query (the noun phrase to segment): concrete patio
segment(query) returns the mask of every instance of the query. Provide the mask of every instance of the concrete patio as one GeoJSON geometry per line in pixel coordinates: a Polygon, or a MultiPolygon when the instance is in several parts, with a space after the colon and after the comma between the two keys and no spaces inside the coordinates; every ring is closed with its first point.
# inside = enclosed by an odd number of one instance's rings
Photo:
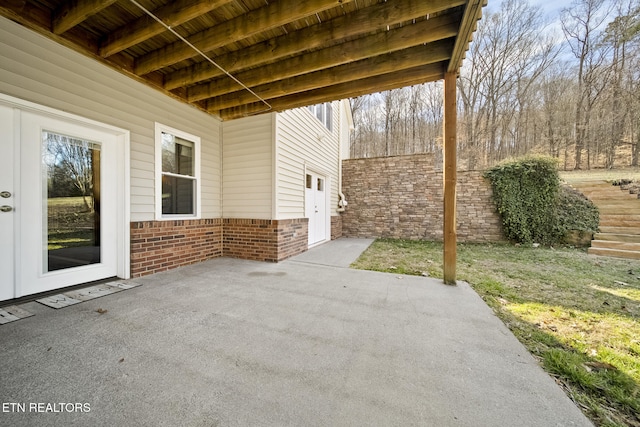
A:
{"type": "Polygon", "coordinates": [[[133,280],[142,286],[57,310],[32,302],[24,305],[34,316],[0,326],[0,400],[3,404],[0,424],[17,426],[122,425],[157,426],[392,426],[587,426],[592,425],[466,283],[451,288],[434,279],[354,270],[345,268],[370,242],[342,238],[277,265],[223,258],[133,280]],[[59,413],[40,413],[30,410],[33,403],[58,404],[59,413]],[[85,405],[69,413],[66,403],[85,405]],[[25,412],[11,403],[26,404],[25,412]]]}

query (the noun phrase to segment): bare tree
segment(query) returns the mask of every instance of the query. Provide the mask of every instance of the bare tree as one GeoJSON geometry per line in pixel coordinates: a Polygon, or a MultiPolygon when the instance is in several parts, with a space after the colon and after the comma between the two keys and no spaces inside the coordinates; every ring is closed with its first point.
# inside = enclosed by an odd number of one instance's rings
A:
{"type": "Polygon", "coordinates": [[[47,166],[53,171],[60,171],[57,175],[73,184],[83,198],[84,205],[87,211],[93,211],[93,166],[92,143],[49,132],[46,134],[47,166]]]}
{"type": "Polygon", "coordinates": [[[604,64],[607,53],[601,40],[601,34],[599,30],[606,20],[608,9],[606,0],[574,0],[571,7],[563,10],[561,21],[565,37],[572,53],[578,61],[577,84],[577,97],[575,109],[575,169],[582,169],[582,153],[585,148],[589,151],[590,147],[587,143],[587,133],[592,107],[603,89],[604,81],[599,74],[604,64]]]}
{"type": "Polygon", "coordinates": [[[575,87],[571,70],[566,62],[560,62],[547,69],[541,80],[538,95],[541,101],[541,124],[543,128],[543,136],[546,153],[558,159],[563,151],[564,169],[568,168],[568,154],[569,146],[572,141],[573,118],[571,116],[571,112],[575,103],[575,87]]]}
{"type": "Polygon", "coordinates": [[[506,0],[501,5],[501,9],[495,13],[488,13],[480,23],[459,80],[460,97],[463,110],[463,127],[467,145],[471,148],[469,155],[481,161],[493,162],[516,152],[515,148],[527,134],[523,127],[528,126],[528,105],[536,82],[545,70],[553,63],[559,52],[559,47],[550,37],[540,37],[546,26],[539,8],[530,6],[527,1],[506,0]]]}
{"type": "Polygon", "coordinates": [[[421,136],[422,142],[421,146],[416,146],[416,150],[420,150],[424,152],[432,152],[441,147],[444,111],[444,85],[440,82],[434,82],[422,86],[423,110],[418,112],[423,121],[421,136]]]}
{"type": "Polygon", "coordinates": [[[639,166],[640,148],[640,48],[636,43],[635,50],[635,54],[629,62],[629,77],[626,89],[629,104],[630,118],[629,143],[631,146],[631,166],[639,166]]]}
{"type": "MultiPolygon", "coordinates": [[[[365,102],[366,97],[358,97],[356,98],[352,98],[349,100],[351,112],[354,122],[354,124],[358,124],[362,123],[361,115],[363,114],[363,106],[365,102]]],[[[353,128],[350,139],[350,157],[353,158],[359,157],[358,152],[358,144],[361,140],[359,133],[363,130],[361,126],[354,126],[354,130],[353,128]]]]}
{"type": "MultiPolygon", "coordinates": [[[[565,169],[574,168],[609,167],[622,159],[627,164],[638,164],[640,151],[640,0],[576,0],[562,15],[563,34],[551,34],[539,8],[531,7],[526,1],[504,0],[497,12],[488,11],[480,22],[457,83],[459,98],[459,164],[471,169],[483,168],[504,158],[533,152],[549,154],[564,159],[565,169]]],[[[382,156],[436,151],[441,143],[442,123],[442,84],[430,83],[358,98],[354,114],[356,128],[352,153],[358,156],[382,156]]]]}
{"type": "Polygon", "coordinates": [[[629,70],[629,55],[638,54],[637,45],[633,46],[640,33],[640,2],[636,0],[618,0],[615,5],[616,17],[608,24],[604,34],[604,42],[610,46],[612,51],[610,70],[610,86],[608,103],[606,135],[603,139],[606,143],[604,148],[605,154],[605,167],[610,168],[614,166],[617,148],[624,144],[626,123],[632,113],[633,99],[628,98],[633,79],[633,70],[629,70]]]}

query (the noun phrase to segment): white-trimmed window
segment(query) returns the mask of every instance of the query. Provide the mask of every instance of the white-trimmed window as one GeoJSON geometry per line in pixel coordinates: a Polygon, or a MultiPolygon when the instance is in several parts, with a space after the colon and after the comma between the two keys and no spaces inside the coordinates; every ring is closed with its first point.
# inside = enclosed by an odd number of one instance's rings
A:
{"type": "Polygon", "coordinates": [[[321,121],[326,128],[330,131],[332,131],[333,110],[331,101],[326,103],[313,105],[308,107],[311,112],[317,119],[321,121]]]}
{"type": "Polygon", "coordinates": [[[156,123],[155,129],[156,155],[156,219],[179,218],[200,218],[200,138],[173,128],[156,123]]]}

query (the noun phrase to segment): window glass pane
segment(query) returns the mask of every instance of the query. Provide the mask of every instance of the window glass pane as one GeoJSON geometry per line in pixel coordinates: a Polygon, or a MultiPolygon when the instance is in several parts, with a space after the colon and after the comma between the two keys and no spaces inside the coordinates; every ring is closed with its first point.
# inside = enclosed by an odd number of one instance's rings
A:
{"type": "Polygon", "coordinates": [[[195,180],[191,179],[165,175],[162,178],[162,214],[194,214],[195,210],[195,180]]]}
{"type": "Polygon", "coordinates": [[[329,103],[318,104],[308,107],[312,114],[314,114],[319,121],[331,132],[332,128],[333,112],[332,105],[329,101],[329,103]]]}
{"type": "Polygon", "coordinates": [[[318,104],[316,107],[316,116],[323,124],[324,122],[324,108],[323,104],[318,104]]]}
{"type": "Polygon", "coordinates": [[[324,191],[324,181],[325,180],[318,178],[318,182],[317,187],[318,191],[324,191]]]}
{"type": "Polygon", "coordinates": [[[175,136],[171,134],[163,132],[162,135],[162,171],[170,173],[188,176],[194,176],[194,143],[175,136]]]}
{"type": "Polygon", "coordinates": [[[100,145],[95,143],[51,132],[44,131],[42,135],[43,139],[43,175],[46,192],[46,200],[43,206],[46,228],[44,243],[47,256],[44,260],[44,271],[47,272],[86,265],[100,263],[100,145]]]}
{"type": "Polygon", "coordinates": [[[309,174],[307,174],[306,177],[306,188],[311,189],[312,189],[312,176],[309,174]]]}
{"type": "Polygon", "coordinates": [[[193,144],[190,142],[176,137],[176,153],[178,168],[178,173],[182,175],[194,176],[194,165],[193,144]]]}

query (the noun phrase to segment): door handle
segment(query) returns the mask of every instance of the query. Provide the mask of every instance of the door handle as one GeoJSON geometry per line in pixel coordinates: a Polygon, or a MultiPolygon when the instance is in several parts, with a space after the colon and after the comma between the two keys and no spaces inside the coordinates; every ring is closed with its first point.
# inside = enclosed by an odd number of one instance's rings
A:
{"type": "Polygon", "coordinates": [[[11,212],[13,209],[13,207],[6,205],[4,205],[0,207],[0,211],[5,212],[11,212]]]}
{"type": "Polygon", "coordinates": [[[8,198],[11,197],[11,193],[7,191],[4,191],[0,192],[0,197],[4,198],[8,198]]]}

